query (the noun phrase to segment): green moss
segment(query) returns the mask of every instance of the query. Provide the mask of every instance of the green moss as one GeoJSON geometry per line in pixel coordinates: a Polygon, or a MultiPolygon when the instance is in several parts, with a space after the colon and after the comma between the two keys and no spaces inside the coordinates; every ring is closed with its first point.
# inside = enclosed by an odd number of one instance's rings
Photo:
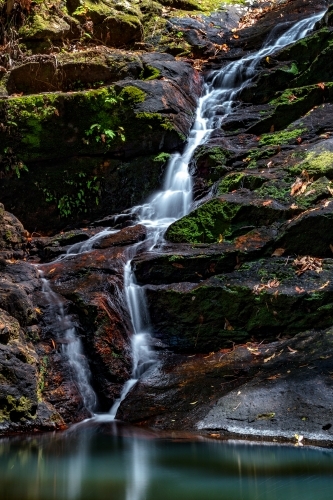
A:
{"type": "Polygon", "coordinates": [[[251,175],[241,172],[239,173],[231,173],[225,176],[219,184],[217,190],[217,194],[221,194],[231,192],[240,188],[243,188],[253,190],[260,187],[266,180],[266,178],[259,175],[251,175]]]}
{"type": "Polygon", "coordinates": [[[302,135],[308,129],[304,128],[302,129],[298,129],[288,130],[288,129],[275,133],[263,134],[260,138],[259,144],[263,146],[274,145],[281,145],[286,144],[294,140],[302,135]]]}
{"type": "Polygon", "coordinates": [[[327,151],[321,152],[309,152],[306,156],[302,162],[290,168],[289,171],[293,174],[298,174],[305,170],[307,171],[310,177],[318,178],[324,176],[328,177],[329,179],[333,179],[333,152],[327,151]]]}
{"type": "Polygon", "coordinates": [[[7,420],[11,420],[11,414],[15,414],[15,419],[20,418],[20,419],[31,418],[35,418],[35,415],[31,415],[31,410],[34,405],[32,401],[26,397],[22,396],[18,399],[11,395],[6,395],[6,402],[3,407],[0,411],[0,422],[7,420]]]}
{"type": "Polygon", "coordinates": [[[184,242],[193,243],[209,243],[218,242],[221,235],[225,236],[230,234],[230,224],[232,220],[236,215],[240,208],[238,205],[222,201],[216,199],[206,203],[189,214],[172,224],[168,229],[166,233],[166,239],[178,243],[184,242]]]}
{"type": "Polygon", "coordinates": [[[136,87],[132,86],[125,86],[127,87],[123,88],[119,95],[119,96],[127,102],[131,104],[135,104],[139,103],[144,102],[146,97],[146,93],[140,89],[136,87]]]}
{"type": "Polygon", "coordinates": [[[273,181],[264,183],[260,188],[255,191],[260,197],[265,198],[271,198],[277,201],[284,203],[291,203],[292,199],[290,195],[290,191],[292,182],[287,182],[283,181],[276,180],[278,181],[273,181]]]}
{"type": "Polygon", "coordinates": [[[149,81],[149,80],[153,80],[159,78],[161,75],[161,71],[153,66],[149,65],[146,65],[143,71],[140,76],[142,78],[141,79],[149,81]]]}

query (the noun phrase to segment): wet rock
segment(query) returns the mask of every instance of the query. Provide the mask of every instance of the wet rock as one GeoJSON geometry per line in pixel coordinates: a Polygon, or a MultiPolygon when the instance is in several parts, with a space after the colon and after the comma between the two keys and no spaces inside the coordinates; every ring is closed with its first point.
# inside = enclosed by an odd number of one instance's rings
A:
{"type": "Polygon", "coordinates": [[[118,411],[117,418],[161,429],[198,429],[218,437],[226,436],[271,438],[295,441],[295,434],[304,436],[304,443],[332,443],[332,411],[329,404],[331,389],[330,372],[332,368],[331,344],[332,330],[322,331],[309,331],[301,333],[291,340],[279,340],[269,344],[249,344],[204,355],[192,356],[166,355],[161,362],[147,373],[129,394],[118,411]]]}
{"type": "Polygon", "coordinates": [[[146,237],[146,233],[147,231],[145,227],[139,224],[131,227],[125,228],[116,233],[108,235],[98,240],[93,244],[93,248],[103,249],[114,246],[121,246],[132,245],[139,242],[144,240],[146,237]]]}
{"type": "Polygon", "coordinates": [[[303,272],[289,259],[271,257],[271,261],[263,259],[244,264],[236,271],[212,277],[199,283],[177,283],[169,285],[145,285],[146,293],[155,334],[164,343],[177,352],[187,350],[206,352],[230,345],[230,341],[239,343],[252,338],[268,340],[280,334],[294,335],[308,327],[324,328],[329,326],[332,320],[330,312],[332,297],[330,280],[332,264],[331,259],[324,260],[321,271],[310,270],[303,272]]]}
{"type": "Polygon", "coordinates": [[[97,49],[83,51],[78,54],[60,54],[56,57],[45,55],[35,55],[28,58],[24,64],[16,66],[10,71],[6,84],[9,94],[22,92],[26,94],[59,90],[64,91],[109,85],[121,79],[138,79],[144,67],[138,55],[129,55],[123,51],[104,50],[96,48],[97,49]]]}
{"type": "Polygon", "coordinates": [[[188,242],[197,243],[211,243],[221,241],[225,239],[231,240],[236,237],[247,233],[256,227],[267,225],[283,220],[287,217],[289,207],[272,199],[266,199],[259,198],[250,191],[244,189],[234,193],[226,194],[207,202],[200,206],[189,214],[170,225],[165,235],[166,239],[173,242],[184,243],[188,242]]]}
{"type": "Polygon", "coordinates": [[[41,371],[37,354],[31,343],[27,342],[17,320],[0,308],[0,371],[1,375],[0,392],[0,432],[17,432],[37,430],[53,430],[60,427],[64,424],[61,418],[54,409],[41,400],[41,386],[43,379],[43,375],[41,371]]]}
{"type": "Polygon", "coordinates": [[[277,240],[276,245],[285,248],[286,252],[293,254],[304,255],[312,255],[322,257],[332,255],[333,239],[332,225],[333,213],[333,201],[325,201],[318,208],[314,208],[304,212],[300,215],[292,220],[282,228],[282,234],[277,240]]]}
{"type": "Polygon", "coordinates": [[[27,238],[28,234],[19,220],[12,214],[4,210],[4,205],[0,202],[0,253],[6,256],[6,258],[11,258],[15,252],[25,249],[27,242],[27,238]]]}
{"type": "Polygon", "coordinates": [[[230,272],[240,267],[242,262],[261,256],[274,240],[277,231],[271,228],[259,228],[235,239],[234,243],[202,244],[194,246],[183,244],[168,245],[163,251],[143,253],[136,256],[131,263],[138,283],[143,284],[167,284],[179,282],[199,282],[211,276],[225,272],[230,272]]]}
{"type": "MultiPolygon", "coordinates": [[[[78,333],[82,340],[93,377],[93,386],[98,396],[100,410],[108,411],[117,397],[119,397],[122,387],[131,374],[130,331],[130,325],[127,311],[125,307],[123,293],[123,269],[126,259],[126,254],[122,247],[116,246],[106,248],[102,251],[96,250],[68,259],[48,265],[43,267],[46,276],[50,279],[52,288],[63,297],[69,301],[67,306],[72,314],[77,314],[77,325],[78,333]]],[[[46,338],[60,344],[61,340],[51,328],[46,338]]],[[[71,418],[69,412],[67,418],[71,418]]],[[[44,299],[40,296],[39,301],[44,299]]]]}

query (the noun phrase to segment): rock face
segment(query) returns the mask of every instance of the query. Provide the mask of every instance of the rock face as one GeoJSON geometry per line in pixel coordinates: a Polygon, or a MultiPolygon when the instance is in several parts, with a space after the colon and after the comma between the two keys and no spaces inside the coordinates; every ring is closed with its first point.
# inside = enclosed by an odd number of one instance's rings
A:
{"type": "Polygon", "coordinates": [[[248,344],[218,351],[205,356],[165,355],[157,366],[146,374],[120,407],[118,417],[130,422],[143,424],[162,429],[195,429],[217,438],[226,436],[283,440],[295,440],[295,434],[304,436],[305,443],[325,443],[332,447],[333,437],[331,398],[332,388],[330,373],[332,366],[331,348],[332,328],[322,332],[308,331],[298,335],[293,340],[280,340],[267,344],[248,344]]]}
{"type": "Polygon", "coordinates": [[[48,376],[48,357],[41,355],[39,345],[38,309],[36,309],[34,302],[34,296],[38,291],[40,284],[37,271],[33,266],[24,262],[13,262],[2,259],[1,264],[0,321],[0,409],[0,432],[30,432],[36,430],[52,430],[64,427],[64,422],[60,414],[50,402],[43,398],[43,392],[48,376]]]}
{"type": "MultiPolygon", "coordinates": [[[[99,76],[113,84],[94,90],[84,90],[66,93],[24,95],[0,101],[1,121],[8,124],[0,130],[1,140],[5,152],[1,158],[2,178],[0,182],[1,199],[9,209],[15,208],[15,212],[30,231],[46,230],[52,222],[55,229],[63,227],[65,221],[86,221],[88,217],[99,217],[123,210],[141,202],[155,189],[159,186],[168,153],[183,144],[193,121],[197,99],[201,91],[200,76],[188,63],[177,61],[170,55],[162,54],[116,58],[105,54],[98,66],[101,71],[99,76]]],[[[48,90],[47,81],[54,87],[60,77],[62,88],[68,89],[69,82],[81,77],[72,65],[73,76],[63,80],[63,74],[71,63],[65,62],[57,68],[49,58],[46,66],[42,65],[43,71],[48,72],[46,80],[38,69],[37,82],[44,81],[44,87],[36,90],[48,90]]],[[[35,88],[33,65],[39,68],[39,61],[18,67],[30,80],[26,82],[14,73],[9,79],[9,85],[30,94],[35,88]]],[[[73,62],[89,78],[86,68],[92,73],[95,63],[73,62]]]]}

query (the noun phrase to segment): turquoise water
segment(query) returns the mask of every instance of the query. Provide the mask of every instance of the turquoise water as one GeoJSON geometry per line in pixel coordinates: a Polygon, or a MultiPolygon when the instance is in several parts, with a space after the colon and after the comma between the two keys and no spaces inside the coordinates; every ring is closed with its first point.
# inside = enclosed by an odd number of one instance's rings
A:
{"type": "Polygon", "coordinates": [[[70,431],[39,436],[7,438],[0,441],[0,500],[7,500],[144,500],[307,500],[331,500],[333,496],[333,451],[289,446],[269,445],[216,441],[195,437],[186,439],[182,436],[171,438],[110,423],[106,424],[79,426],[70,431]]]}

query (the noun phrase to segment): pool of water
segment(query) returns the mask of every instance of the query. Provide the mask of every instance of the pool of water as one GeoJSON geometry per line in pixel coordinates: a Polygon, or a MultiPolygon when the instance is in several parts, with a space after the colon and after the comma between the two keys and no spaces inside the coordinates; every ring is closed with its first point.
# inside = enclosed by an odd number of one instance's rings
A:
{"type": "Polygon", "coordinates": [[[178,435],[171,436],[138,430],[124,426],[114,423],[79,425],[66,432],[35,436],[5,438],[0,441],[0,496],[1,500],[160,500],[314,500],[330,500],[333,495],[333,450],[277,445],[270,445],[208,440],[201,437],[178,435]]]}

